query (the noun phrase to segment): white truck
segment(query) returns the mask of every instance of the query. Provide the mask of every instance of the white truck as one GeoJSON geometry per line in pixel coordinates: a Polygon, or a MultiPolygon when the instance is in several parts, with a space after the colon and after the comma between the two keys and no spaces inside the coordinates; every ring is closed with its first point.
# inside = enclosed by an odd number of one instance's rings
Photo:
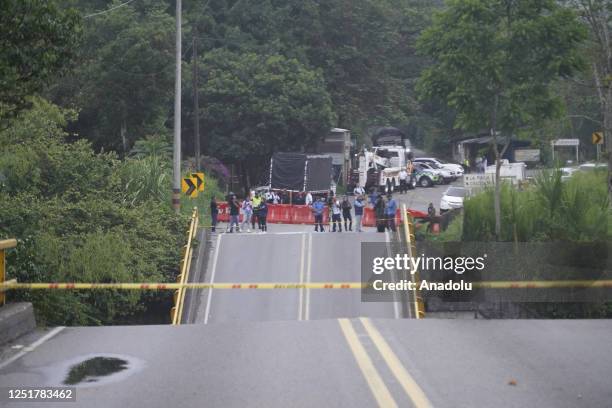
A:
{"type": "MultiPolygon", "coordinates": [[[[503,159],[501,164],[500,171],[500,178],[503,180],[510,181],[514,185],[525,180],[526,178],[526,164],[522,162],[510,163],[507,159],[503,159]]],[[[485,174],[494,181],[496,170],[496,166],[494,164],[486,167],[485,174]]]]}
{"type": "MultiPolygon", "coordinates": [[[[359,185],[364,187],[368,192],[372,187],[388,192],[396,190],[400,184],[399,174],[402,168],[406,169],[412,157],[410,149],[403,146],[374,146],[369,150],[365,148],[357,155],[358,180],[355,180],[359,185]]],[[[408,188],[414,188],[417,180],[413,177],[409,177],[408,184],[408,188]]]]}

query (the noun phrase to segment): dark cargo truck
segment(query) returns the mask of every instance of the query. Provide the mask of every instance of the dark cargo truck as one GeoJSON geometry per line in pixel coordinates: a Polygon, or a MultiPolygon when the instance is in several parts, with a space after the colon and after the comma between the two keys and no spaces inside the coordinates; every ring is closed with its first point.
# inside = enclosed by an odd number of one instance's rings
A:
{"type": "Polygon", "coordinates": [[[269,185],[271,189],[292,191],[299,192],[327,192],[331,189],[332,183],[332,157],[324,155],[309,155],[301,153],[275,153],[271,159],[270,168],[270,180],[269,185]]]}

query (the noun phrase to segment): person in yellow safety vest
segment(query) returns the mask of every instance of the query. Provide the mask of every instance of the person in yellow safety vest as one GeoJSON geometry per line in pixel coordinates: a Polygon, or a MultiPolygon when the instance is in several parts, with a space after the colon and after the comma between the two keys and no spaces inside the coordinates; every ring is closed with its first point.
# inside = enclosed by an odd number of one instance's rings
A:
{"type": "Polygon", "coordinates": [[[252,199],[252,205],[253,211],[251,220],[252,226],[252,228],[255,232],[255,225],[256,221],[260,226],[259,219],[259,208],[261,204],[262,200],[262,198],[258,195],[260,194],[255,193],[254,197],[252,199]]]}
{"type": "Polygon", "coordinates": [[[407,171],[409,175],[413,175],[412,174],[414,170],[414,166],[412,162],[413,161],[409,161],[407,168],[407,171]]]}

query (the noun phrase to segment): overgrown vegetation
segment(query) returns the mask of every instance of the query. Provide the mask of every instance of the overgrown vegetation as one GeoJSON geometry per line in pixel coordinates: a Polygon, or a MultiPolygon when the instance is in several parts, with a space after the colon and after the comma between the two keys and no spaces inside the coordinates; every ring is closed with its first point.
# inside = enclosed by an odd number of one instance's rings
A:
{"type": "MultiPolygon", "coordinates": [[[[94,153],[90,144],[82,140],[67,144],[64,128],[75,112],[63,110],[42,99],[34,98],[32,109],[21,114],[10,128],[0,133],[0,176],[0,238],[14,237],[19,239],[18,247],[8,253],[9,276],[23,282],[109,282],[174,281],[180,264],[180,250],[185,240],[189,207],[185,205],[185,215],[177,215],[171,210],[169,196],[170,187],[169,160],[158,150],[146,150],[133,158],[119,161],[114,153],[94,153]]],[[[171,301],[171,292],[87,291],[12,291],[9,299],[33,301],[39,323],[54,325],[118,324],[133,321],[136,315],[171,301]]],[[[198,203],[202,205],[217,190],[214,181],[209,181],[206,192],[198,203]]],[[[161,322],[168,316],[164,312],[161,322]]]]}
{"type": "MultiPolygon", "coordinates": [[[[601,171],[585,172],[578,172],[566,181],[562,180],[561,172],[557,170],[542,173],[535,181],[534,185],[522,192],[505,183],[501,189],[502,217],[502,226],[501,241],[527,242],[532,241],[602,241],[609,238],[608,220],[610,215],[606,184],[606,173],[601,171]]],[[[493,191],[489,189],[482,193],[465,200],[464,207],[462,237],[463,241],[489,241],[495,237],[495,219],[493,209],[493,191]]]]}

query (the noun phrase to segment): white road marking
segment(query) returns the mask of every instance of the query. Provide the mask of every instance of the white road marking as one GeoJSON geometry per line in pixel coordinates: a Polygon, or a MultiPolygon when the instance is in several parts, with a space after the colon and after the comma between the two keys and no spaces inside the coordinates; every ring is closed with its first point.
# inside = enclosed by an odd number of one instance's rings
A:
{"type": "MultiPolygon", "coordinates": [[[[304,276],[305,256],[305,252],[306,234],[303,234],[301,242],[301,254],[300,267],[299,282],[300,284],[304,283],[304,276]]],[[[298,320],[302,320],[303,310],[303,304],[304,292],[303,288],[299,288],[299,299],[298,316],[298,320]]]]}
{"type": "MultiPolygon", "coordinates": [[[[311,274],[312,252],[312,233],[308,233],[308,248],[307,252],[308,254],[306,274],[306,283],[310,283],[311,279],[311,274]]],[[[310,289],[306,289],[305,304],[304,316],[304,320],[309,320],[310,289]]]]}
{"type": "Polygon", "coordinates": [[[7,366],[18,359],[30,352],[34,350],[41,345],[46,341],[50,339],[56,335],[66,327],[62,326],[58,326],[25,348],[21,351],[5,361],[0,364],[0,370],[7,366]]]}
{"type": "MultiPolygon", "coordinates": [[[[216,244],[213,261],[211,275],[210,283],[214,283],[219,251],[221,245],[221,241],[223,236],[224,235],[220,234],[217,239],[216,244]]],[[[205,311],[204,324],[207,324],[209,317],[212,295],[212,288],[210,288],[208,294],[206,306],[205,311]]]]}

